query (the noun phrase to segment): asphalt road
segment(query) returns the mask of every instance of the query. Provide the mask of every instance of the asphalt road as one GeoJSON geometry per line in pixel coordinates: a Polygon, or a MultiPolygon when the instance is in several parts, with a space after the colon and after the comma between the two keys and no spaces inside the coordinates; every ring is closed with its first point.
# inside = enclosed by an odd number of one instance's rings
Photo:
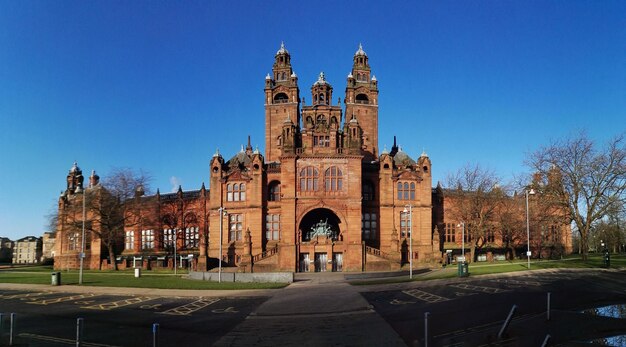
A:
{"type": "MultiPolygon", "coordinates": [[[[369,289],[361,294],[374,306],[377,313],[385,319],[409,346],[424,345],[425,313],[428,312],[428,333],[430,346],[478,346],[482,345],[541,346],[547,335],[551,335],[549,345],[571,346],[592,341],[601,342],[605,337],[626,335],[626,319],[615,319],[584,313],[585,310],[620,303],[623,316],[626,305],[626,272],[560,271],[556,272],[528,272],[521,274],[493,275],[458,279],[451,281],[437,281],[432,283],[387,285],[369,289]],[[514,304],[516,308],[510,324],[503,332],[502,339],[497,336],[514,304]],[[551,320],[547,321],[547,301],[549,291],[551,301],[551,320]]],[[[617,346],[626,346],[626,338],[607,340],[617,346]]]]}
{"type": "Polygon", "coordinates": [[[205,346],[296,345],[300,346],[391,345],[425,346],[425,313],[428,312],[428,346],[541,346],[548,334],[550,346],[582,346],[591,341],[609,343],[616,346],[626,346],[626,320],[594,315],[583,311],[608,305],[621,304],[621,318],[626,310],[626,271],[582,270],[542,270],[537,271],[384,285],[352,286],[345,283],[344,275],[340,273],[297,275],[298,281],[284,289],[243,294],[210,292],[201,296],[175,296],[180,291],[143,291],[113,288],[109,289],[33,286],[18,290],[0,285],[0,312],[4,314],[0,331],[0,346],[7,345],[9,338],[9,313],[16,312],[15,345],[42,346],[75,346],[77,317],[84,318],[83,346],[152,346],[152,323],[159,323],[158,346],[205,346]],[[513,305],[517,307],[510,324],[499,339],[498,334],[513,305]],[[551,320],[547,320],[547,292],[551,295],[551,320]],[[623,336],[616,339],[605,339],[612,336],[623,336]]]}
{"type": "Polygon", "coordinates": [[[252,310],[268,298],[266,297],[239,298],[217,297],[177,297],[102,295],[96,294],[76,294],[40,291],[2,291],[0,295],[0,311],[5,313],[3,333],[0,340],[0,345],[7,345],[9,341],[9,312],[16,313],[14,341],[17,345],[40,346],[67,346],[75,343],[76,337],[77,318],[84,318],[83,337],[84,346],[152,346],[152,332],[154,323],[159,323],[158,344],[162,346],[204,346],[211,345],[249,315],[252,310]]]}

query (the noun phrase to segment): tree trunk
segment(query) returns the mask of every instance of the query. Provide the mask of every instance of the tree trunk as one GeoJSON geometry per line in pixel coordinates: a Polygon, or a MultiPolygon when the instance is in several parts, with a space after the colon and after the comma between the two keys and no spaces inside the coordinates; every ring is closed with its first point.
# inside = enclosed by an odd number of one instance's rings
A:
{"type": "Polygon", "coordinates": [[[113,269],[118,272],[118,268],[115,255],[114,252],[114,248],[111,242],[109,245],[108,243],[109,260],[113,265],[113,269]]]}
{"type": "Polygon", "coordinates": [[[583,262],[588,260],[588,233],[584,229],[580,231],[581,237],[581,252],[583,262]]]}

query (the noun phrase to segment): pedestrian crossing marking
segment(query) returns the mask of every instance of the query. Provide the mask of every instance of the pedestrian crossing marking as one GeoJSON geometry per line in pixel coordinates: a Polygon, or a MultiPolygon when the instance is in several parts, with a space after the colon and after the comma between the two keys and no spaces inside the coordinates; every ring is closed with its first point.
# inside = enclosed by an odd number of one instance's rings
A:
{"type": "Polygon", "coordinates": [[[472,290],[486,293],[491,294],[493,294],[510,291],[509,290],[490,287],[477,286],[469,284],[462,283],[460,284],[455,284],[449,285],[452,287],[469,290],[472,290]]]}
{"type": "Polygon", "coordinates": [[[425,301],[431,303],[441,302],[451,300],[449,299],[444,297],[429,293],[416,289],[412,289],[410,290],[406,290],[402,292],[413,297],[419,300],[425,301]]]}
{"type": "Polygon", "coordinates": [[[166,311],[161,312],[162,314],[177,315],[188,315],[192,313],[210,305],[220,300],[219,298],[213,298],[211,299],[200,299],[187,304],[170,309],[166,311]]]}
{"type": "Polygon", "coordinates": [[[127,299],[110,302],[99,304],[89,306],[85,306],[81,307],[87,309],[106,310],[110,310],[115,309],[126,306],[140,303],[156,299],[155,297],[140,296],[142,297],[135,297],[127,299]]]}
{"type": "Polygon", "coordinates": [[[26,302],[29,304],[46,305],[59,303],[69,301],[73,301],[98,296],[98,294],[94,294],[91,293],[87,294],[73,295],[69,296],[56,298],[40,300],[38,301],[34,301],[26,302]]]}

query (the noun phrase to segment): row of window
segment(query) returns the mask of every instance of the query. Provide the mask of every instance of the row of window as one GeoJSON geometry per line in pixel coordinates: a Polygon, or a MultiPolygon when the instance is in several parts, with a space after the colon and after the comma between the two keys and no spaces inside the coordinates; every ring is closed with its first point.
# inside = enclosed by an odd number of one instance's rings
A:
{"type": "MultiPolygon", "coordinates": [[[[541,226],[541,240],[547,242],[555,242],[561,239],[561,233],[559,225],[541,226]]],[[[462,226],[458,225],[455,223],[446,223],[444,234],[444,242],[448,242],[455,243],[458,234],[463,234],[462,226]]],[[[465,242],[472,242],[471,224],[466,224],[464,233],[465,237],[465,242]]],[[[495,230],[488,230],[485,234],[486,242],[491,243],[495,242],[495,230]]]]}
{"type": "MultiPolygon", "coordinates": [[[[191,227],[185,228],[184,232],[182,232],[178,229],[163,229],[161,236],[161,247],[166,248],[174,247],[176,236],[178,233],[178,238],[183,240],[183,245],[185,249],[199,248],[199,227],[191,227]]],[[[151,229],[141,231],[141,249],[155,249],[155,231],[151,229]]],[[[135,245],[135,232],[131,230],[125,232],[125,249],[130,250],[134,249],[135,245]]]]}
{"type": "MultiPolygon", "coordinates": [[[[318,169],[310,166],[301,169],[299,176],[299,186],[301,191],[318,191],[319,173],[318,169]]],[[[343,173],[338,167],[333,166],[326,169],[324,175],[325,191],[341,191],[343,188],[343,173]]]]}

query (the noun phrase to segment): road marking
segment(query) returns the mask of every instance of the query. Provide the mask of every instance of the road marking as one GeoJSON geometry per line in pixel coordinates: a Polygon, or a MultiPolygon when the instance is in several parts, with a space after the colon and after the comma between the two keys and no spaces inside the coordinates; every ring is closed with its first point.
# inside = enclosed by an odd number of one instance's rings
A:
{"type": "Polygon", "coordinates": [[[494,282],[508,284],[519,286],[529,285],[532,286],[542,286],[540,285],[542,284],[537,281],[522,281],[510,279],[493,279],[495,280],[490,280],[490,282],[494,282]]]}
{"type": "Polygon", "coordinates": [[[182,306],[176,307],[160,313],[166,314],[173,315],[188,315],[203,308],[212,304],[220,300],[219,298],[214,298],[210,299],[200,299],[182,306]]]}
{"type": "Polygon", "coordinates": [[[240,311],[235,310],[234,307],[227,307],[229,308],[221,309],[215,309],[211,311],[214,313],[237,313],[240,311]]]}
{"type": "Polygon", "coordinates": [[[32,301],[26,303],[30,304],[45,305],[54,304],[62,302],[71,301],[98,296],[98,294],[94,294],[91,293],[87,294],[82,294],[56,298],[50,299],[46,299],[38,301],[32,301]]]}
{"type": "Polygon", "coordinates": [[[397,299],[395,299],[389,302],[391,303],[389,304],[394,305],[398,305],[413,304],[416,302],[412,301],[405,301],[397,299]]]}
{"type": "Polygon", "coordinates": [[[490,287],[477,286],[469,284],[465,284],[461,283],[463,284],[455,284],[449,285],[452,287],[469,290],[471,290],[492,294],[504,292],[510,291],[509,290],[490,287]]]}
{"type": "Polygon", "coordinates": [[[416,289],[412,289],[410,290],[406,290],[402,292],[406,294],[416,298],[416,299],[424,301],[431,303],[446,301],[451,300],[449,299],[444,297],[429,293],[416,289]]]}
{"type": "Polygon", "coordinates": [[[132,298],[99,304],[88,306],[81,307],[87,309],[106,310],[110,310],[115,309],[126,306],[140,303],[156,299],[156,297],[134,297],[132,298]]]}
{"type": "Polygon", "coordinates": [[[38,292],[36,293],[28,293],[18,294],[4,295],[0,295],[0,299],[7,299],[5,300],[12,299],[18,299],[25,300],[30,298],[39,296],[52,294],[54,292],[38,292]]]}
{"type": "MultiPolygon", "coordinates": [[[[65,344],[72,345],[76,344],[76,340],[70,339],[61,338],[50,336],[41,335],[28,333],[21,333],[17,336],[24,338],[44,341],[49,342],[53,342],[65,344]]],[[[85,342],[81,342],[81,346],[94,347],[116,347],[116,346],[104,344],[85,342]]]]}
{"type": "Polygon", "coordinates": [[[148,304],[140,306],[140,309],[150,310],[153,309],[157,309],[161,307],[163,305],[161,304],[148,304]]]}

